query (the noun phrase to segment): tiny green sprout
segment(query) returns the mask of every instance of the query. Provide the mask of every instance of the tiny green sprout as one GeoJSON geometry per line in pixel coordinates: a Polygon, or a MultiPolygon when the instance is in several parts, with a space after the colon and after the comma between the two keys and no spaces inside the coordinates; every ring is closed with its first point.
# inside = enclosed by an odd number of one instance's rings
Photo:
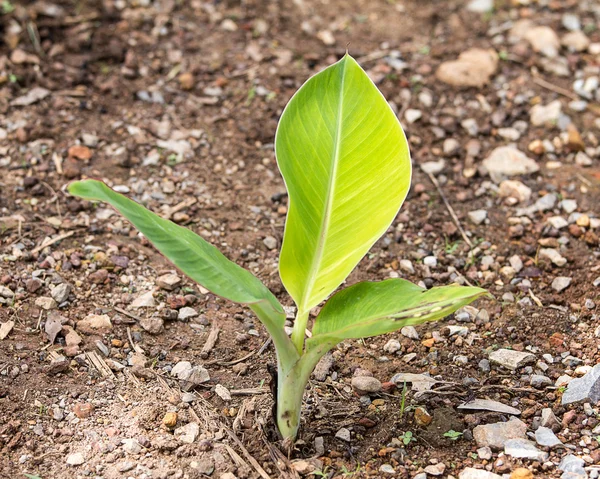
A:
{"type": "Polygon", "coordinates": [[[98,181],[88,180],[73,182],[67,187],[70,193],[85,199],[108,203],[126,218],[163,254],[182,272],[214,294],[249,307],[256,315],[272,338],[277,358],[275,397],[275,421],[286,448],[290,448],[298,434],[304,391],[313,370],[322,357],[343,340],[367,338],[397,331],[403,327],[441,319],[488,293],[482,288],[452,285],[426,289],[400,278],[358,283],[337,291],[354,268],[391,226],[409,190],[412,170],[407,140],[396,115],[369,77],[351,56],[346,56],[309,79],[290,100],[281,116],[274,141],[278,165],[289,194],[289,207],[279,259],[279,273],[284,286],[296,305],[296,315],[290,337],[285,328],[286,314],[279,300],[256,276],[227,258],[214,246],[192,231],[162,218],[98,181]],[[308,338],[309,314],[321,305],[308,338]]]}
{"type": "Polygon", "coordinates": [[[167,160],[167,165],[171,166],[175,166],[179,161],[178,160],[178,155],[174,153],[172,153],[168,155],[167,160]]]}
{"type": "Polygon", "coordinates": [[[409,442],[416,441],[416,438],[414,438],[413,434],[411,431],[407,431],[402,434],[399,437],[402,441],[404,445],[407,445],[411,443],[409,442]]]}
{"type": "Polygon", "coordinates": [[[23,473],[25,477],[25,478],[30,479],[42,479],[42,477],[38,475],[35,474],[23,473]]]}
{"type": "Polygon", "coordinates": [[[463,434],[464,433],[452,430],[450,430],[443,434],[445,435],[442,436],[449,438],[450,440],[455,441],[460,438],[463,434]]]}
{"type": "Polygon", "coordinates": [[[8,14],[12,13],[15,9],[15,6],[8,0],[3,0],[0,5],[0,12],[3,14],[8,14]]]}

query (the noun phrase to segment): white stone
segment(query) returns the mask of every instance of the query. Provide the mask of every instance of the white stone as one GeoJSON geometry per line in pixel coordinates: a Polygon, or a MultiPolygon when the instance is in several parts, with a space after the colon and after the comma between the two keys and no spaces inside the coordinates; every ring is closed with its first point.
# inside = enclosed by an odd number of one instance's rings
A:
{"type": "Polygon", "coordinates": [[[486,220],[487,216],[487,210],[483,210],[479,209],[481,210],[476,210],[468,212],[468,217],[471,222],[476,225],[480,225],[481,224],[486,220]]]}
{"type": "Polygon", "coordinates": [[[533,126],[553,125],[557,122],[561,113],[561,103],[558,99],[546,105],[538,104],[533,106],[530,111],[530,120],[533,126]]]}
{"type": "Polygon", "coordinates": [[[560,230],[561,229],[567,227],[569,223],[568,224],[567,220],[560,216],[551,216],[553,217],[548,218],[547,222],[553,227],[560,230]]]}
{"type": "Polygon", "coordinates": [[[215,392],[222,400],[227,401],[231,401],[232,397],[230,391],[222,385],[218,383],[215,387],[215,392]]]}
{"type": "Polygon", "coordinates": [[[547,259],[557,266],[564,266],[567,262],[566,258],[562,257],[559,252],[555,249],[551,248],[542,248],[539,252],[539,258],[547,259]]]}
{"type": "Polygon", "coordinates": [[[436,267],[437,265],[437,258],[434,256],[428,256],[423,259],[423,263],[425,266],[432,267],[436,267]]]}
{"type": "Polygon", "coordinates": [[[547,460],[548,454],[538,449],[534,443],[525,439],[518,438],[514,439],[511,439],[506,442],[504,449],[505,454],[509,455],[516,458],[535,460],[543,462],[547,460]]]}
{"type": "Polygon", "coordinates": [[[77,466],[81,465],[85,463],[85,459],[83,454],[79,452],[75,452],[77,453],[72,453],[67,456],[66,461],[67,464],[73,466],[77,466]]]}
{"type": "Polygon", "coordinates": [[[560,46],[560,42],[558,37],[554,31],[550,27],[544,26],[537,26],[529,29],[525,32],[524,37],[531,45],[534,51],[541,53],[545,56],[552,58],[557,57],[560,46]]]}
{"type": "Polygon", "coordinates": [[[558,277],[557,277],[553,280],[551,285],[553,289],[557,292],[561,292],[570,286],[572,279],[571,277],[566,277],[560,276],[558,277]]]}
{"type": "Polygon", "coordinates": [[[493,181],[500,182],[503,178],[532,173],[539,171],[539,167],[535,161],[526,156],[523,152],[512,146],[502,146],[493,150],[487,158],[483,161],[483,165],[491,177],[493,181]]]}
{"type": "Polygon", "coordinates": [[[187,424],[178,428],[174,432],[174,436],[178,438],[182,442],[187,444],[191,444],[195,441],[199,434],[200,430],[199,426],[196,422],[191,422],[187,424]]]}
{"type": "Polygon", "coordinates": [[[144,293],[139,296],[132,302],[131,306],[134,308],[151,307],[155,307],[155,302],[152,291],[144,293]]]}
{"type": "Polygon", "coordinates": [[[525,365],[535,362],[535,354],[506,349],[500,349],[492,352],[489,356],[490,362],[497,364],[511,370],[515,370],[525,365]]]}
{"type": "Polygon", "coordinates": [[[436,161],[431,161],[425,162],[421,164],[421,169],[427,173],[434,175],[441,173],[445,167],[446,161],[443,159],[436,161]]]}
{"type": "Polygon", "coordinates": [[[467,10],[472,12],[479,13],[486,13],[492,11],[494,8],[494,0],[471,0],[467,5],[467,10]]]}
{"type": "Polygon", "coordinates": [[[77,323],[78,328],[82,327],[86,327],[94,329],[112,329],[112,324],[109,316],[105,314],[102,315],[90,314],[82,320],[77,323]]]}
{"type": "Polygon", "coordinates": [[[568,48],[569,50],[577,52],[582,52],[588,49],[590,42],[589,38],[581,31],[573,31],[568,33],[563,36],[561,41],[562,45],[568,48]]]}
{"type": "Polygon", "coordinates": [[[488,83],[490,78],[496,71],[498,64],[498,55],[493,49],[486,49],[473,48],[459,54],[458,59],[444,62],[438,68],[436,72],[437,79],[445,83],[458,87],[481,87],[488,83]]]}
{"type": "Polygon", "coordinates": [[[459,475],[459,479],[502,479],[502,476],[491,472],[489,472],[484,469],[479,469],[468,467],[462,471],[459,475]]]}
{"type": "Polygon", "coordinates": [[[401,350],[401,343],[397,340],[394,339],[390,339],[384,346],[384,351],[390,354],[393,354],[400,350],[401,350]]]}
{"type": "Polygon", "coordinates": [[[422,117],[422,113],[421,110],[415,109],[407,109],[405,112],[404,116],[406,120],[409,124],[411,124],[417,121],[422,117]]]}

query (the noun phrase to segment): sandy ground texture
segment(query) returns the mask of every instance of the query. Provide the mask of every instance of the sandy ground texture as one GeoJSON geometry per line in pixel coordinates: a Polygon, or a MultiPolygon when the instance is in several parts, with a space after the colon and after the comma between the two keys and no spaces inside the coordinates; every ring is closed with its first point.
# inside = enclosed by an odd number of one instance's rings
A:
{"type": "Polygon", "coordinates": [[[598,313],[600,286],[600,105],[600,3],[590,0],[355,0],[191,1],[157,0],[48,1],[3,0],[0,9],[0,478],[27,478],[209,478],[345,477],[498,479],[599,477],[600,469],[600,331],[598,313]],[[272,136],[287,100],[309,76],[342,56],[348,46],[399,115],[409,139],[415,168],[411,193],[394,223],[346,282],[403,277],[428,287],[456,282],[485,286],[493,296],[440,321],[382,337],[342,343],[320,363],[306,391],[300,439],[289,458],[282,454],[272,427],[268,365],[276,360],[265,330],[247,310],[216,298],[173,269],[129,224],[104,205],[69,198],[63,187],[74,178],[97,177],[158,213],[194,230],[263,280],[285,305],[292,306],[279,280],[277,264],[287,206],[285,188],[275,162],[272,136]],[[360,395],[355,388],[366,381],[373,393],[360,395]]]}

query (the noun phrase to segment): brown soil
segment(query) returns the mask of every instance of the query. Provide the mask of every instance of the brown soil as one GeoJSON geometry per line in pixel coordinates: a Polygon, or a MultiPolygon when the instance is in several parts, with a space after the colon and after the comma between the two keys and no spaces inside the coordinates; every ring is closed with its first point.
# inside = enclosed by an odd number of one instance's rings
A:
{"type": "MultiPolygon", "coordinates": [[[[0,81],[0,125],[10,132],[0,145],[0,162],[1,283],[17,293],[13,301],[0,306],[0,322],[16,321],[13,331],[0,344],[0,477],[15,478],[34,473],[43,478],[115,477],[202,478],[204,461],[214,465],[213,478],[230,471],[238,477],[259,477],[251,455],[271,478],[292,474],[267,441],[273,440],[266,364],[275,362],[272,346],[258,353],[268,336],[248,311],[205,293],[188,279],[178,291],[155,290],[156,308],[133,310],[128,305],[141,293],[155,289],[156,278],[173,267],[117,215],[106,218],[100,207],[68,197],[63,188],[70,178],[97,177],[115,185],[139,186],[129,194],[159,213],[193,198],[178,220],[210,240],[231,259],[254,272],[287,305],[292,305],[277,276],[278,249],[268,251],[262,240],[269,235],[281,242],[286,209],[285,189],[275,163],[272,142],[279,115],[292,94],[311,75],[349,50],[378,81],[379,88],[399,109],[422,108],[423,120],[407,126],[415,165],[438,158],[443,142],[431,127],[439,125],[463,146],[471,139],[459,120],[474,117],[480,126],[481,160],[495,147],[505,144],[484,109],[456,113],[470,102],[485,101],[506,114],[506,124],[528,119],[529,104],[511,101],[524,89],[536,91],[544,104],[560,96],[531,82],[532,53],[501,63],[500,72],[513,99],[501,103],[493,85],[461,92],[434,79],[435,67],[471,46],[492,47],[488,29],[512,17],[532,15],[503,1],[492,17],[467,12],[462,1],[323,1],[161,2],[146,8],[143,2],[104,2],[58,2],[67,16],[52,17],[40,11],[42,2],[15,2],[16,10],[1,17],[4,39],[0,52],[0,72],[10,73],[0,81]],[[40,297],[48,297],[57,275],[74,287],[67,302],[57,310],[71,326],[91,313],[108,314],[115,326],[105,333],[83,330],[80,352],[98,352],[97,340],[109,347],[111,360],[131,361],[131,338],[145,353],[146,364],[103,376],[85,355],[74,355],[61,373],[51,367],[52,353],[64,353],[64,331],[50,348],[43,326],[50,314],[35,304],[40,297]],[[180,386],[164,368],[183,360],[207,367],[212,380],[195,391],[196,402],[182,403],[180,386]],[[137,319],[162,315],[182,295],[202,315],[191,322],[167,321],[160,334],[148,334],[137,319]],[[192,445],[181,445],[161,420],[168,411],[178,412],[178,427],[194,420],[201,424],[201,437],[192,445]],[[67,150],[89,132],[100,139],[90,159],[69,159],[67,150]],[[158,139],[172,139],[176,129],[191,146],[183,161],[176,162],[172,146],[159,147],[158,139]],[[52,92],[47,98],[27,107],[10,106],[12,101],[37,85],[52,92]],[[400,51],[408,67],[400,74],[382,61],[391,49],[400,51]],[[219,340],[207,359],[199,356],[211,328],[220,327],[219,340]],[[9,61],[16,46],[40,59],[38,64],[9,61]],[[433,94],[435,108],[424,108],[415,98],[424,87],[433,94]],[[71,411],[81,403],[95,405],[91,416],[78,420],[71,411]],[[240,394],[225,402],[213,390],[218,383],[240,394]],[[86,462],[79,467],[66,466],[67,455],[82,451],[86,462]],[[141,445],[141,453],[125,452],[121,441],[131,437],[141,445]],[[161,93],[164,103],[140,100],[140,91],[161,93]],[[332,30],[336,44],[324,45],[315,32],[332,30]],[[29,292],[27,284],[34,273],[43,282],[40,290],[29,292]],[[46,248],[36,248],[46,239],[71,234],[46,248]],[[253,352],[241,368],[226,364],[253,352]],[[193,75],[191,89],[182,83],[181,72],[193,75]],[[96,283],[93,273],[103,268],[109,275],[96,283]],[[152,153],[161,156],[157,164],[143,165],[152,153]],[[219,87],[224,93],[216,97],[205,89],[219,87]],[[128,461],[135,463],[129,472],[118,469],[128,461]],[[241,444],[230,439],[226,430],[234,430],[241,444]],[[56,409],[64,412],[64,420],[53,417],[56,409]]],[[[312,381],[306,395],[303,428],[292,459],[315,457],[315,437],[324,438],[324,452],[318,454],[326,475],[383,476],[379,466],[390,463],[398,477],[411,477],[437,459],[455,478],[465,466],[488,463],[478,459],[470,431],[474,425],[504,418],[492,413],[464,415],[453,408],[469,397],[486,397],[519,407],[526,422],[550,406],[558,416],[565,412],[556,389],[535,390],[502,369],[483,373],[477,365],[494,348],[533,349],[540,354],[567,351],[592,365],[598,363],[597,310],[584,308],[585,299],[598,300],[598,246],[571,236],[566,265],[560,270],[538,258],[538,239],[548,237],[544,215],[539,214],[520,238],[508,238],[507,231],[514,209],[488,194],[476,193],[487,177],[464,178],[465,150],[447,160],[443,190],[482,253],[472,262],[462,238],[447,225],[452,222],[435,186],[415,167],[412,191],[399,217],[347,281],[382,280],[398,269],[398,259],[413,259],[417,273],[403,277],[432,286],[451,282],[450,266],[495,295],[476,304],[489,312],[489,319],[464,323],[476,334],[472,343],[453,335],[431,348],[399,334],[343,343],[333,353],[334,365],[326,381],[312,381]],[[420,396],[391,388],[366,407],[348,385],[356,368],[367,369],[384,383],[398,372],[432,373],[455,386],[420,396]],[[544,308],[502,301],[503,293],[512,292],[517,301],[528,293],[502,279],[497,270],[515,253],[534,274],[532,292],[544,308]],[[423,405],[435,419],[427,429],[415,423],[414,408],[423,405]],[[572,286],[558,295],[549,287],[554,276],[572,276],[572,286]],[[477,226],[468,223],[467,211],[488,209],[489,223],[477,226]],[[494,256],[496,274],[482,279],[481,255],[494,256]],[[419,259],[434,252],[440,266],[425,275],[419,259]],[[382,351],[390,336],[399,339],[403,347],[395,356],[382,351]],[[463,424],[464,435],[455,441],[442,434],[463,424]],[[342,426],[352,431],[350,443],[334,437],[342,426]],[[467,365],[456,366],[455,355],[467,356],[467,365]],[[416,439],[406,445],[401,440],[409,430],[416,439]],[[411,352],[417,356],[408,364],[402,359],[411,352]]],[[[597,159],[590,170],[568,163],[557,173],[543,168],[541,174],[524,179],[537,195],[552,191],[577,200],[580,212],[593,211],[600,200],[597,159]]],[[[561,474],[543,464],[496,457],[489,463],[500,474],[524,463],[543,478],[561,474]]],[[[535,7],[541,22],[559,27],[561,14],[577,2],[553,2],[550,8],[535,7]]],[[[534,139],[554,138],[560,132],[532,127],[516,142],[523,152],[534,139]]],[[[594,115],[586,111],[573,119],[581,132],[593,130],[594,115]]],[[[422,340],[457,320],[418,327],[422,340]]],[[[546,374],[553,380],[565,372],[563,364],[552,364],[546,374]]],[[[580,428],[574,426],[564,438],[576,444],[580,428]]],[[[555,84],[569,89],[570,79],[554,79],[555,84]]],[[[586,447],[598,452],[597,438],[586,447]]],[[[581,425],[581,409],[574,424],[581,425]]]]}

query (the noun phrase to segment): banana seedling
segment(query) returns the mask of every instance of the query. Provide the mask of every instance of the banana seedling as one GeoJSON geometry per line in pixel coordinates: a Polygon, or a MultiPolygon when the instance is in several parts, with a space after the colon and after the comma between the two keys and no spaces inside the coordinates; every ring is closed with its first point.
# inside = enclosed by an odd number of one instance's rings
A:
{"type": "Polygon", "coordinates": [[[310,376],[318,361],[341,341],[390,333],[405,326],[441,319],[486,293],[484,289],[454,285],[425,289],[402,279],[390,279],[378,282],[360,282],[337,292],[329,298],[314,321],[310,339],[305,335],[310,311],[324,301],[340,286],[362,258],[391,225],[408,192],[411,178],[411,163],[407,141],[398,119],[380,92],[354,59],[346,54],[342,59],[309,79],[290,100],[281,117],[275,137],[275,152],[289,195],[289,208],[279,262],[281,280],[298,308],[291,336],[284,329],[286,316],[280,302],[259,279],[224,256],[218,249],[190,230],[162,218],[98,181],[88,180],[73,182],[67,187],[70,193],[85,199],[106,202],[131,222],[164,255],[185,274],[216,295],[247,306],[255,313],[272,338],[277,353],[276,424],[287,446],[293,443],[299,431],[303,394],[310,376]]]}

